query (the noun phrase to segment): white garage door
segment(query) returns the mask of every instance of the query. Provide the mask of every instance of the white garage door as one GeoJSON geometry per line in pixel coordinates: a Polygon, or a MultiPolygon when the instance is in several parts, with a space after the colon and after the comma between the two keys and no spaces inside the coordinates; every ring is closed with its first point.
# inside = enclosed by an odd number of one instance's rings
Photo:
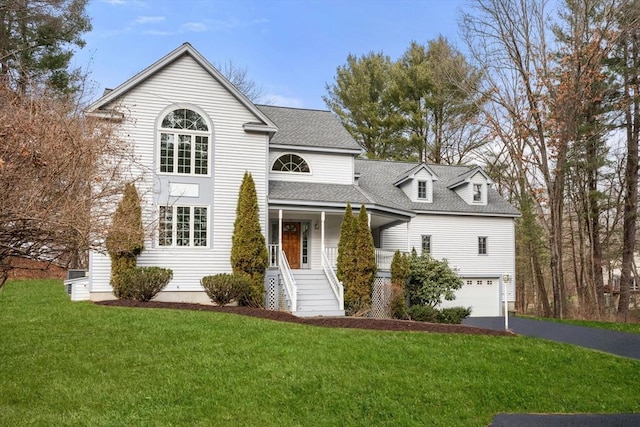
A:
{"type": "Polygon", "coordinates": [[[444,301],[442,305],[444,307],[460,306],[472,308],[471,317],[501,316],[499,292],[499,278],[463,278],[463,287],[456,292],[456,299],[453,301],[444,301]]]}

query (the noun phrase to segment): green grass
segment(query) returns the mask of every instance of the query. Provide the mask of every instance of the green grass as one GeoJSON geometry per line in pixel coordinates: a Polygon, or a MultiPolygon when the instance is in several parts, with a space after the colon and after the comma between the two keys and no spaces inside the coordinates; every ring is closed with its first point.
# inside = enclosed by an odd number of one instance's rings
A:
{"type": "Polygon", "coordinates": [[[590,327],[598,328],[630,333],[640,334],[640,323],[626,323],[614,322],[596,321],[582,320],[568,319],[546,318],[527,316],[522,316],[518,315],[518,317],[528,318],[547,321],[590,327]]]}
{"type": "Polygon", "coordinates": [[[497,412],[608,413],[640,412],[640,362],[576,347],[523,337],[499,337],[332,329],[285,323],[221,313],[95,306],[88,302],[69,302],[59,281],[17,281],[8,283],[0,295],[0,425],[146,425],[153,426],[176,425],[336,426],[405,425],[486,426],[497,412]]]}

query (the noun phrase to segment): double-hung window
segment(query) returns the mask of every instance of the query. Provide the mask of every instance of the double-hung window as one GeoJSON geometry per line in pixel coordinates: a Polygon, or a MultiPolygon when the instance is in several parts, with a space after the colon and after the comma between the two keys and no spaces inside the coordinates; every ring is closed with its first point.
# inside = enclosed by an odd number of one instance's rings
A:
{"type": "Polygon", "coordinates": [[[211,144],[211,139],[209,126],[203,117],[195,111],[188,109],[177,109],[170,112],[163,118],[160,128],[159,173],[190,175],[209,175],[211,144]]]}
{"type": "Polygon", "coordinates": [[[159,229],[158,244],[162,247],[206,247],[208,244],[208,208],[201,206],[159,206],[159,229]]]}
{"type": "Polygon", "coordinates": [[[431,236],[429,235],[422,235],[421,237],[421,241],[422,253],[425,254],[431,254],[431,236]]]}
{"type": "Polygon", "coordinates": [[[429,199],[428,198],[428,185],[427,181],[419,181],[417,182],[418,186],[418,199],[425,200],[429,199]]]}
{"type": "Polygon", "coordinates": [[[473,202],[478,203],[482,202],[482,184],[478,184],[474,183],[473,186],[473,202]]]}
{"type": "Polygon", "coordinates": [[[478,238],[478,254],[481,255],[487,255],[488,251],[488,247],[487,246],[488,242],[488,238],[485,236],[481,236],[479,237],[478,238]]]}

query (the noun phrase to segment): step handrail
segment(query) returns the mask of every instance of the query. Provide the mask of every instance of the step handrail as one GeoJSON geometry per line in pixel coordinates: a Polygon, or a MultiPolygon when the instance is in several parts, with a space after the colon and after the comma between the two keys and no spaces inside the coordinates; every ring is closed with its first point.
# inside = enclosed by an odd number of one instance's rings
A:
{"type": "Polygon", "coordinates": [[[333,292],[337,299],[340,310],[344,310],[344,289],[342,283],[338,279],[331,265],[325,252],[322,252],[322,267],[325,274],[333,292]]]}
{"type": "Polygon", "coordinates": [[[283,250],[279,250],[279,265],[283,280],[284,288],[287,298],[290,303],[290,308],[293,313],[297,310],[297,285],[294,277],[288,262],[286,255],[283,250]]]}

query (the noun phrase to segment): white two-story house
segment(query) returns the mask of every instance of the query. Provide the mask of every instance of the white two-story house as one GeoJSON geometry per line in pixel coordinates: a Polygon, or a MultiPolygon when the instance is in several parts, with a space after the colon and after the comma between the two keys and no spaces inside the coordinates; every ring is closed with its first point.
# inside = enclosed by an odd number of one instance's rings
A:
{"type": "MultiPolygon", "coordinates": [[[[266,285],[267,307],[286,309],[298,315],[343,315],[342,289],[333,272],[341,222],[348,202],[356,213],[362,204],[367,208],[381,272],[388,270],[393,251],[426,251],[436,258],[446,258],[465,282],[452,305],[471,306],[473,316],[501,315],[502,290],[507,289],[512,301],[515,272],[514,220],[520,213],[496,193],[486,172],[478,168],[361,159],[362,149],[331,112],[253,104],[189,44],[184,44],[100,98],[89,107],[87,113],[118,121],[121,136],[132,146],[135,158],[130,170],[143,201],[143,221],[152,227],[137,264],[172,268],[173,279],[157,299],[208,303],[199,281],[203,276],[231,271],[230,259],[231,241],[239,188],[245,171],[249,171],[255,181],[263,230],[269,246],[271,264],[266,285]]],[[[92,300],[113,298],[110,282],[110,261],[107,255],[95,252],[90,255],[89,294],[92,300]]]]}

